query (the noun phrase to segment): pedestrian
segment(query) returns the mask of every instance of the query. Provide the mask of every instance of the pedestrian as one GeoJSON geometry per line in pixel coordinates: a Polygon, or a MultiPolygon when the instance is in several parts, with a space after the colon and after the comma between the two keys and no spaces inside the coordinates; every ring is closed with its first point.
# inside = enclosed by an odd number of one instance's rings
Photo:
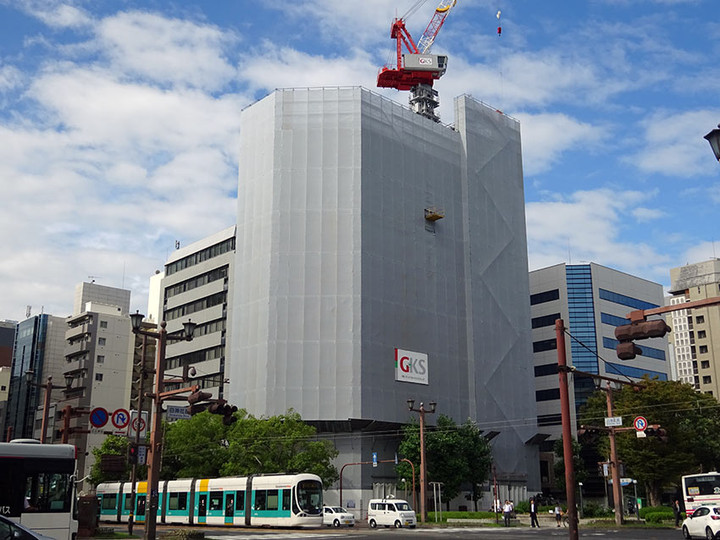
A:
{"type": "Polygon", "coordinates": [[[505,527],[509,527],[510,525],[511,516],[512,512],[512,506],[509,500],[506,500],[503,506],[503,510],[504,524],[505,527]]]}
{"type": "Polygon", "coordinates": [[[539,524],[537,516],[537,505],[533,497],[530,500],[530,510],[529,508],[531,523],[532,528],[537,527],[539,528],[539,524]]]}
{"type": "Polygon", "coordinates": [[[559,503],[558,503],[555,508],[555,517],[557,525],[557,527],[560,527],[561,525],[562,513],[562,509],[559,503]]]}
{"type": "Polygon", "coordinates": [[[673,511],[675,519],[675,527],[679,527],[680,526],[681,518],[681,510],[679,502],[680,501],[676,498],[673,503],[673,511]]]}

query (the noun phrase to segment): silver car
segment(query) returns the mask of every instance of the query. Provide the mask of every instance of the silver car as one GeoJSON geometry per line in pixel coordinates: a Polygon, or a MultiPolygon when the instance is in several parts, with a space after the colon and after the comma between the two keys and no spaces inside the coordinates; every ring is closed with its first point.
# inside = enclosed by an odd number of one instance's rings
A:
{"type": "Polygon", "coordinates": [[[54,540],[49,537],[42,535],[31,530],[26,527],[0,515],[0,538],[10,540],[54,540]]]}

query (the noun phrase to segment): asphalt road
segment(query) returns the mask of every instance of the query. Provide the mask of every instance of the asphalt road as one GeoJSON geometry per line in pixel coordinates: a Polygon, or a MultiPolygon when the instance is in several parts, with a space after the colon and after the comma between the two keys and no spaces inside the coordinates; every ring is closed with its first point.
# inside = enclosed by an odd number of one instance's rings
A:
{"type": "MultiPolygon", "coordinates": [[[[269,530],[221,529],[205,530],[205,537],[209,539],[215,538],[225,540],[307,540],[320,539],[353,540],[366,539],[387,540],[393,538],[400,540],[416,539],[421,540],[450,540],[454,538],[464,538],[512,540],[535,540],[550,538],[558,540],[569,538],[568,529],[550,527],[538,529],[533,529],[526,527],[497,528],[479,527],[448,527],[444,528],[391,529],[382,528],[374,530],[363,528],[307,530],[269,530]]],[[[611,540],[682,540],[682,534],[679,530],[667,529],[596,529],[582,528],[579,536],[584,539],[611,540]]]]}

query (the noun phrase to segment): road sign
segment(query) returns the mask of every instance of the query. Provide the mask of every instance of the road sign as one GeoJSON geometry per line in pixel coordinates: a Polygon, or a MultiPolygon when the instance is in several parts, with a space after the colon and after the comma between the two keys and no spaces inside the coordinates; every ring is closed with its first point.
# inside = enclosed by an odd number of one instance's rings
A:
{"type": "Polygon", "coordinates": [[[100,428],[106,425],[108,421],[109,417],[108,413],[106,409],[102,407],[97,407],[91,410],[90,417],[90,422],[93,427],[100,428]]]}
{"type": "Polygon", "coordinates": [[[639,431],[645,431],[647,427],[647,420],[643,416],[639,416],[634,419],[633,424],[636,430],[639,431]]]}
{"type": "Polygon", "coordinates": [[[141,446],[138,446],[138,465],[142,465],[146,464],[147,448],[147,447],[143,445],[139,445],[141,446]]]}
{"type": "Polygon", "coordinates": [[[372,459],[373,467],[377,467],[378,463],[378,459],[377,452],[373,452],[372,455],[372,459]]]}
{"type": "Polygon", "coordinates": [[[183,406],[178,406],[168,405],[166,417],[168,421],[174,420],[185,419],[189,419],[192,417],[187,411],[187,407],[183,406]]]}
{"type": "Polygon", "coordinates": [[[130,416],[128,411],[122,408],[114,411],[111,416],[112,425],[119,430],[125,430],[130,422],[130,416]]]}
{"type": "Polygon", "coordinates": [[[138,417],[138,411],[132,410],[130,415],[131,419],[127,434],[129,437],[134,439],[137,430],[140,432],[139,436],[142,440],[146,435],[147,421],[148,415],[147,411],[142,411],[142,417],[138,417]]]}
{"type": "Polygon", "coordinates": [[[605,427],[621,427],[622,425],[622,419],[621,415],[616,417],[607,417],[604,419],[604,423],[605,427]]]}

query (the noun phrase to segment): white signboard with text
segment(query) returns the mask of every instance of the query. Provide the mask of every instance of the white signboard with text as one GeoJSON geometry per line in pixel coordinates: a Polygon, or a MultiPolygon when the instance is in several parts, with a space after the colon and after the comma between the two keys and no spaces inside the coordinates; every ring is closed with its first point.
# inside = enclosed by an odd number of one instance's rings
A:
{"type": "Polygon", "coordinates": [[[429,385],[428,368],[428,358],[427,354],[399,349],[395,349],[395,381],[429,385]]]}

